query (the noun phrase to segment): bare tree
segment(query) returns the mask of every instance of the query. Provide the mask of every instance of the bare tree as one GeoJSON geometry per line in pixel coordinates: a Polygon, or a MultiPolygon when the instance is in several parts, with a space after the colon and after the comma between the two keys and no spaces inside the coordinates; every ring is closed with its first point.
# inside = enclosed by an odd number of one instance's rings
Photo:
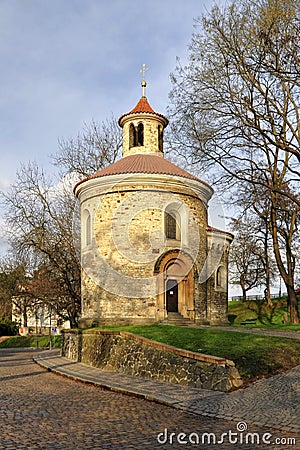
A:
{"type": "Polygon", "coordinates": [[[231,271],[230,282],[240,286],[242,290],[242,295],[243,301],[246,301],[247,292],[252,289],[266,284],[264,253],[263,247],[258,239],[256,234],[251,226],[247,223],[243,223],[240,221],[235,221],[233,228],[235,238],[231,246],[230,259],[230,265],[231,271]]]}
{"type": "Polygon", "coordinates": [[[31,268],[30,297],[38,298],[50,305],[63,320],[70,320],[71,326],[75,328],[80,312],[81,295],[80,290],[80,277],[81,273],[79,249],[80,245],[80,229],[78,204],[73,194],[72,189],[76,181],[80,178],[88,176],[113,162],[120,154],[122,140],[120,128],[113,116],[100,124],[93,122],[89,125],[85,125],[83,132],[78,134],[77,139],[59,140],[59,151],[53,158],[56,165],[61,167],[64,176],[58,181],[54,182],[34,163],[29,163],[18,171],[16,183],[9,192],[2,195],[9,232],[9,238],[12,250],[20,258],[32,261],[31,268]]]}
{"type": "Polygon", "coordinates": [[[11,255],[7,255],[0,261],[0,318],[8,317],[11,318],[12,310],[12,299],[19,291],[19,286],[25,282],[26,276],[26,270],[22,264],[13,264],[12,260],[11,255]]]}
{"type": "Polygon", "coordinates": [[[63,170],[64,174],[70,173],[75,174],[80,177],[86,177],[100,170],[115,161],[120,154],[122,143],[122,132],[114,116],[99,124],[93,121],[91,124],[85,124],[83,131],[78,134],[77,138],[59,139],[59,151],[53,157],[55,165],[60,166],[63,170]]]}
{"type": "Polygon", "coordinates": [[[194,34],[190,49],[190,60],[187,67],[178,66],[172,78],[174,86],[170,96],[175,108],[170,112],[173,117],[173,140],[176,151],[210,171],[212,179],[226,190],[247,182],[252,190],[263,190],[270,201],[270,228],[277,265],[288,291],[292,323],[299,323],[299,316],[294,286],[293,255],[293,242],[296,238],[300,207],[299,183],[300,177],[300,115],[299,107],[300,85],[299,69],[300,55],[299,39],[300,25],[300,3],[296,0],[281,1],[277,0],[242,0],[234,1],[223,9],[215,5],[208,15],[197,22],[202,24],[203,32],[194,34]],[[283,197],[288,199],[290,213],[285,212],[285,232],[281,232],[283,197]],[[283,261],[279,242],[284,239],[288,250],[283,261]]]}
{"type": "Polygon", "coordinates": [[[0,318],[5,316],[10,318],[14,309],[22,319],[25,327],[27,326],[28,312],[34,308],[37,302],[37,301],[31,289],[30,260],[26,261],[16,257],[16,255],[10,253],[1,261],[0,268],[0,281],[1,301],[0,318]]]}
{"type": "MultiPolygon", "coordinates": [[[[255,184],[251,185],[248,183],[239,183],[239,195],[234,194],[234,204],[241,212],[238,218],[234,220],[234,227],[236,227],[240,224],[248,224],[244,228],[246,233],[255,238],[260,243],[262,260],[265,272],[265,296],[268,304],[272,307],[271,290],[271,286],[273,282],[278,274],[278,270],[276,264],[272,242],[270,215],[270,206],[271,208],[269,197],[263,189],[255,184]]],[[[283,252],[280,253],[283,259],[283,252]]]]}
{"type": "MultiPolygon", "coordinates": [[[[79,231],[73,226],[76,213],[74,198],[66,180],[55,184],[45,176],[44,172],[38,168],[36,164],[30,163],[22,168],[17,174],[17,181],[8,193],[3,194],[7,217],[6,218],[10,232],[9,238],[16,255],[25,260],[31,258],[35,269],[41,266],[47,267],[52,280],[55,280],[57,293],[56,300],[61,307],[64,298],[64,306],[72,326],[76,326],[80,308],[80,262],[77,254],[75,233],[79,231]]],[[[47,292],[48,282],[44,287],[44,291],[47,292]]],[[[62,307],[57,309],[62,311],[62,307]]]]}

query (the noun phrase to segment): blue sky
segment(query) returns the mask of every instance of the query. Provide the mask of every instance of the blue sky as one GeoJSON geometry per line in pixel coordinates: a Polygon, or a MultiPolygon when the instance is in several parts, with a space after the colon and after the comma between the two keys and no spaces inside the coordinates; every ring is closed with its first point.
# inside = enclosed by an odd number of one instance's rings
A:
{"type": "Polygon", "coordinates": [[[147,72],[147,96],[151,105],[156,111],[164,114],[168,103],[168,94],[171,88],[169,76],[176,66],[176,56],[185,61],[188,52],[187,48],[192,36],[194,19],[211,8],[213,0],[151,0],[146,2],[132,0],[0,0],[0,57],[1,61],[0,80],[0,190],[5,190],[14,181],[16,171],[22,162],[35,161],[51,173],[50,155],[58,151],[57,139],[75,136],[82,130],[84,122],[88,123],[92,120],[101,121],[113,114],[117,117],[133,108],[141,96],[140,82],[141,78],[140,69],[143,62],[150,68],[147,72]]]}

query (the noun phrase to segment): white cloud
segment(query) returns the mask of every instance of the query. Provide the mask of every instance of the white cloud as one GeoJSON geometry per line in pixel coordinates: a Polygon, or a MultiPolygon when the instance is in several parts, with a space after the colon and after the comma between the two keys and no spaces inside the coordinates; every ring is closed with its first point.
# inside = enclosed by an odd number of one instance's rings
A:
{"type": "MultiPolygon", "coordinates": [[[[0,191],[4,191],[8,189],[11,183],[10,184],[10,180],[2,176],[1,178],[0,176],[0,191]]],[[[0,223],[1,225],[1,221],[0,223]]]]}

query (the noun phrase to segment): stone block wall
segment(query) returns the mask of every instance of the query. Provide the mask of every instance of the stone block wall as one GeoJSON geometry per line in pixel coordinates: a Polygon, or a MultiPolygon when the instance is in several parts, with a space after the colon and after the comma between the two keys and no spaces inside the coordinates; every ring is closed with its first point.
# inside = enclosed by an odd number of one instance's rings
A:
{"type": "Polygon", "coordinates": [[[69,330],[63,332],[62,349],[62,355],[74,360],[103,369],[141,377],[154,379],[166,382],[226,392],[242,384],[241,378],[233,362],[222,358],[182,350],[125,332],[69,330]]]}
{"type": "Polygon", "coordinates": [[[158,124],[163,129],[165,120],[160,118],[156,116],[154,117],[143,114],[143,122],[140,117],[135,118],[131,116],[124,125],[123,130],[123,157],[133,154],[140,153],[144,153],[148,154],[150,153],[159,155],[163,156],[163,149],[159,149],[159,139],[158,124]],[[140,122],[142,122],[144,126],[144,145],[137,147],[130,147],[130,124],[132,124],[137,128],[140,122]]]}
{"type": "MultiPolygon", "coordinates": [[[[154,273],[154,267],[159,256],[173,248],[182,248],[189,253],[194,253],[193,258],[200,271],[205,261],[207,244],[206,239],[207,209],[204,201],[200,200],[181,179],[170,194],[167,184],[162,183],[159,190],[154,184],[133,183],[134,177],[124,180],[125,185],[114,187],[100,200],[86,198],[82,205],[82,212],[89,211],[91,215],[92,231],[91,229],[92,244],[82,248],[82,318],[81,327],[109,324],[116,322],[122,310],[122,320],[128,319],[128,323],[138,322],[151,323],[163,320],[166,314],[159,310],[157,305],[158,281],[154,273]],[[183,215],[181,223],[182,241],[164,242],[164,207],[175,201],[187,210],[183,215]]],[[[204,288],[201,294],[201,310],[206,311],[206,306],[202,307],[206,293],[204,288]]],[[[194,304],[194,294],[191,300],[194,304]]],[[[88,195],[93,194],[93,189],[88,195]]],[[[198,307],[198,297],[196,301],[198,307]]]]}
{"type": "Polygon", "coordinates": [[[223,248],[217,242],[226,240],[226,234],[221,233],[220,239],[215,231],[207,232],[207,202],[211,193],[205,184],[194,189],[193,181],[177,177],[160,177],[154,174],[147,176],[147,184],[143,175],[125,175],[120,178],[104,177],[100,180],[91,179],[81,195],[82,223],[82,246],[81,251],[82,275],[82,311],[80,327],[99,326],[107,324],[154,323],[165,319],[167,313],[164,298],[161,302],[162,291],[160,280],[154,272],[158,260],[170,250],[179,249],[189,254],[193,261],[194,290],[181,302],[185,306],[178,311],[197,323],[205,323],[222,324],[227,322],[227,289],[216,292],[215,285],[215,271],[221,262],[227,269],[227,260],[224,256],[223,248]],[[181,240],[164,240],[165,224],[165,212],[169,206],[174,206],[180,216],[181,240]],[[214,245],[214,252],[209,251],[214,245]]]}
{"type": "Polygon", "coordinates": [[[62,330],[62,354],[63,356],[68,358],[73,361],[79,362],[82,358],[82,333],[77,330],[62,330]]]}

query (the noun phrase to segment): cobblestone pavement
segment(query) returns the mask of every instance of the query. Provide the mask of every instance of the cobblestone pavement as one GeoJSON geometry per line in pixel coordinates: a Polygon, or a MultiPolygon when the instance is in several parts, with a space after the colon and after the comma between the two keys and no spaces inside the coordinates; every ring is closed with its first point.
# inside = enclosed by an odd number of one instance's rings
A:
{"type": "Polygon", "coordinates": [[[244,389],[240,389],[231,393],[204,399],[194,399],[188,400],[178,403],[178,407],[203,415],[219,418],[241,421],[262,426],[268,426],[283,430],[287,430],[300,433],[300,366],[299,366],[287,372],[264,380],[260,380],[256,382],[244,389]]]}
{"type": "Polygon", "coordinates": [[[156,401],[194,414],[228,420],[243,421],[259,426],[270,427],[283,431],[296,432],[300,433],[300,366],[293,369],[283,374],[255,382],[244,389],[240,389],[229,394],[220,392],[187,387],[150,380],[143,379],[132,376],[105,371],[80,363],[73,362],[66,358],[60,357],[57,350],[50,352],[44,352],[35,357],[36,361],[49,369],[64,375],[75,378],[80,381],[88,381],[107,388],[120,392],[130,393],[143,398],[156,401]]]}
{"type": "Polygon", "coordinates": [[[145,450],[191,448],[203,449],[214,448],[246,450],[255,449],[299,449],[298,443],[287,442],[292,439],[299,440],[295,433],[280,432],[275,430],[249,425],[247,430],[249,443],[246,445],[246,432],[243,432],[244,423],[237,425],[237,421],[228,421],[195,415],[157,403],[111,391],[56,375],[35,364],[32,359],[33,351],[18,351],[11,349],[0,349],[0,450],[23,449],[31,450],[42,449],[62,449],[66,450],[97,449],[141,449],[145,450]],[[262,438],[273,443],[269,445],[264,445],[262,438]],[[210,438],[210,445],[206,444],[210,438]],[[253,438],[255,444],[250,443],[253,438]]]}

